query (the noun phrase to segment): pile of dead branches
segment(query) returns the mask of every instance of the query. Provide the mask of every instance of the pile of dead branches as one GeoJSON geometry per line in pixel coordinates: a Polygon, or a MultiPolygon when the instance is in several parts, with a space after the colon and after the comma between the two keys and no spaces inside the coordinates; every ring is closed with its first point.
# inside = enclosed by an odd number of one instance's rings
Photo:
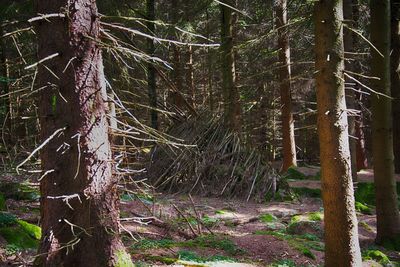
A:
{"type": "Polygon", "coordinates": [[[253,199],[257,201],[264,201],[267,195],[272,197],[276,189],[279,176],[275,171],[262,157],[255,149],[251,149],[248,145],[243,145],[239,136],[225,129],[221,118],[211,117],[206,111],[191,117],[176,123],[167,134],[183,142],[184,146],[173,146],[169,144],[158,144],[152,150],[145,175],[149,182],[159,190],[171,193],[187,193],[211,196],[220,196],[241,198],[246,200],[253,199]]]}

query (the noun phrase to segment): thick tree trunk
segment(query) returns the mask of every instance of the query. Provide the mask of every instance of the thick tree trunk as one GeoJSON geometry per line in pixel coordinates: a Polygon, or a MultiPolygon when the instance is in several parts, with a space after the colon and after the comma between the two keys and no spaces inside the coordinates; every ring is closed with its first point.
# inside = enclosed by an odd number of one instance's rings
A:
{"type": "MultiPolygon", "coordinates": [[[[157,94],[156,75],[156,71],[154,66],[152,62],[149,62],[147,67],[148,75],[147,79],[148,83],[148,92],[150,108],[151,108],[150,113],[151,125],[153,129],[158,129],[158,122],[157,101],[157,94]]],[[[150,35],[154,35],[155,27],[154,23],[155,19],[155,4],[154,0],[147,0],[146,4],[147,10],[147,17],[148,21],[147,26],[150,35]]],[[[155,56],[155,49],[154,40],[148,38],[147,42],[148,50],[148,54],[151,56],[155,56]]]]}
{"type": "Polygon", "coordinates": [[[281,66],[279,71],[281,106],[282,132],[283,162],[282,172],[286,172],[290,166],[297,166],[296,157],[296,150],[294,130],[294,123],[292,111],[291,84],[291,68],[289,38],[289,32],[287,26],[287,0],[275,0],[276,26],[278,30],[278,37],[279,59],[281,66]]]}
{"type": "Polygon", "coordinates": [[[66,16],[39,20],[36,25],[39,43],[38,58],[42,59],[57,54],[54,58],[46,60],[45,65],[39,65],[38,80],[38,87],[46,86],[46,90],[41,90],[40,107],[41,139],[48,142],[41,152],[42,169],[47,174],[41,182],[41,213],[42,239],[36,266],[133,266],[130,256],[126,253],[119,234],[119,210],[118,206],[117,181],[112,175],[112,162],[105,102],[106,95],[101,52],[95,40],[99,37],[99,16],[95,1],[73,0],[55,0],[51,1],[37,0],[37,14],[57,14],[62,13],[66,16]]]}
{"type": "MultiPolygon", "coordinates": [[[[353,0],[343,0],[343,13],[345,22],[347,27],[344,27],[343,31],[344,35],[345,66],[345,71],[355,72],[355,68],[354,66],[355,62],[353,59],[352,53],[354,52],[354,32],[347,28],[348,27],[352,29],[354,28],[353,11],[353,0]]],[[[350,149],[351,157],[351,164],[352,176],[353,182],[357,181],[357,143],[356,134],[355,119],[356,119],[354,114],[350,114],[350,117],[348,114],[349,140],[350,149]]],[[[354,90],[348,90],[346,93],[346,101],[348,109],[355,110],[356,108],[356,94],[354,90]]],[[[354,82],[346,76],[345,78],[345,82],[349,87],[353,87],[354,82]]]]}
{"type": "MultiPolygon", "coordinates": [[[[393,146],[392,111],[391,98],[374,94],[372,97],[372,132],[373,144],[372,148],[374,164],[374,176],[376,193],[377,233],[376,242],[379,244],[387,244],[393,241],[394,244],[400,240],[400,219],[397,199],[396,184],[394,177],[393,146]]],[[[390,96],[390,4],[389,0],[370,0],[371,16],[371,41],[382,55],[378,54],[375,49],[371,49],[371,76],[381,78],[378,80],[372,80],[372,88],[378,92],[390,96]]]]}
{"type": "Polygon", "coordinates": [[[342,266],[361,266],[361,256],[358,238],[358,227],[354,204],[353,185],[351,175],[349,143],[347,128],[347,117],[343,77],[344,64],[343,59],[343,33],[341,24],[343,20],[343,2],[335,0],[318,1],[315,6],[316,44],[316,72],[318,115],[318,129],[320,145],[321,170],[322,178],[322,191],[324,207],[325,225],[325,266],[331,267],[342,266]]]}
{"type": "Polygon", "coordinates": [[[222,1],[225,5],[220,4],[221,12],[221,54],[222,84],[224,107],[224,115],[226,126],[236,132],[241,132],[241,109],[238,90],[236,86],[236,79],[235,62],[233,42],[233,19],[231,7],[234,7],[234,0],[226,0],[222,1]]]}
{"type": "Polygon", "coordinates": [[[393,131],[394,139],[393,137],[394,144],[395,172],[400,174],[400,124],[398,123],[400,119],[400,78],[399,74],[400,70],[400,0],[391,0],[391,92],[394,99],[393,104],[393,131]]]}

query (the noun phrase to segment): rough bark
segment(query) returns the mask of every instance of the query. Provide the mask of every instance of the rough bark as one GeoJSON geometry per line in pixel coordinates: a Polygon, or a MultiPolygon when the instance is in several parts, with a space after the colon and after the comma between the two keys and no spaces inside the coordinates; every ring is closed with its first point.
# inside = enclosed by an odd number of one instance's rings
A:
{"type": "MultiPolygon", "coordinates": [[[[400,240],[400,218],[397,199],[396,186],[394,175],[393,148],[392,109],[391,98],[375,94],[372,97],[372,145],[374,172],[374,177],[376,193],[377,233],[376,242],[379,244],[387,244],[391,242],[400,240]]],[[[390,4],[389,0],[370,0],[371,18],[371,41],[382,55],[378,54],[375,49],[371,49],[371,76],[381,78],[378,80],[372,80],[371,85],[373,89],[390,97],[390,4]]]]}
{"type": "Polygon", "coordinates": [[[393,104],[393,126],[394,144],[395,172],[400,174],[400,124],[398,123],[400,119],[400,78],[399,74],[400,70],[400,0],[391,0],[391,92],[394,99],[393,104]]]}
{"type": "Polygon", "coordinates": [[[119,210],[118,206],[117,181],[112,175],[112,162],[105,102],[106,94],[101,51],[95,41],[99,35],[99,16],[95,1],[73,0],[55,0],[51,1],[39,0],[36,3],[38,14],[64,14],[66,16],[37,21],[36,28],[39,43],[38,56],[40,60],[58,52],[58,56],[46,61],[45,65],[39,65],[38,74],[38,87],[46,86],[46,90],[41,90],[39,111],[41,128],[40,134],[43,141],[50,140],[41,152],[42,169],[48,174],[41,180],[41,214],[42,238],[36,265],[41,266],[133,266],[130,257],[125,251],[119,235],[119,210]]]}
{"type": "MultiPolygon", "coordinates": [[[[0,52],[1,76],[2,76],[0,80],[1,88],[0,94],[4,94],[2,101],[2,105],[3,105],[2,109],[4,116],[5,121],[1,121],[4,126],[2,137],[7,145],[11,145],[12,141],[13,141],[12,128],[13,123],[12,122],[13,114],[11,100],[10,102],[11,95],[5,95],[10,93],[10,83],[9,85],[10,73],[9,66],[8,51],[5,38],[0,38],[0,46],[1,50],[0,52]]],[[[0,24],[0,37],[5,33],[3,28],[0,24]]]]}
{"type": "Polygon", "coordinates": [[[195,92],[194,77],[193,58],[193,49],[191,45],[188,46],[187,55],[187,61],[186,78],[187,88],[187,92],[189,96],[189,102],[191,105],[191,106],[195,108],[196,101],[195,96],[196,98],[195,92]]]}
{"type": "Polygon", "coordinates": [[[283,163],[282,172],[286,172],[289,167],[297,165],[296,154],[296,150],[294,130],[294,121],[292,111],[291,82],[291,67],[289,37],[289,32],[287,26],[287,0],[275,0],[276,26],[278,30],[278,38],[279,60],[281,65],[279,69],[280,90],[281,104],[282,135],[283,159],[283,163]]]}
{"type": "Polygon", "coordinates": [[[221,54],[222,84],[224,108],[224,115],[226,126],[236,132],[241,132],[241,109],[238,90],[236,86],[236,79],[235,62],[233,42],[233,22],[232,9],[229,7],[234,7],[234,0],[225,0],[221,2],[227,5],[220,4],[221,14],[221,54]]]}
{"type": "MultiPolygon", "coordinates": [[[[183,93],[183,79],[181,61],[181,51],[180,47],[176,44],[171,44],[172,52],[172,63],[173,71],[172,76],[175,87],[175,89],[181,93],[183,93]]],[[[173,26],[173,27],[177,25],[179,21],[179,0],[171,0],[171,22],[173,26]]],[[[177,36],[175,28],[171,28],[171,33],[170,31],[171,39],[175,40],[177,36]]]]}
{"type": "MultiPolygon", "coordinates": [[[[157,101],[157,94],[156,75],[156,71],[154,66],[152,62],[148,62],[147,69],[148,75],[147,73],[149,103],[151,108],[150,113],[151,127],[158,130],[158,122],[157,101]]],[[[155,30],[154,19],[155,21],[155,4],[154,0],[147,0],[146,4],[147,10],[147,17],[148,21],[147,26],[150,35],[153,35],[155,30]]],[[[151,56],[155,56],[155,47],[154,40],[150,39],[147,40],[148,54],[151,56]]]]}
{"type": "MultiPolygon", "coordinates": [[[[367,152],[366,147],[365,137],[364,130],[364,117],[362,112],[360,115],[355,117],[355,134],[357,142],[356,143],[356,162],[357,171],[368,168],[367,152]]],[[[353,18],[353,28],[359,28],[360,12],[360,4],[359,0],[352,0],[353,4],[353,10],[352,8],[353,18]]],[[[364,100],[363,94],[359,93],[355,93],[356,97],[355,101],[356,107],[360,110],[362,110],[362,104],[364,100]]],[[[353,45],[356,50],[359,45],[360,39],[359,37],[354,37],[354,31],[353,33],[353,45]]],[[[358,62],[353,65],[355,73],[361,73],[361,64],[358,62]]],[[[359,91],[361,86],[356,83],[355,86],[356,91],[359,91]]],[[[353,155],[352,158],[353,161],[353,155]]]]}
{"type": "MultiPolygon", "coordinates": [[[[353,12],[353,0],[343,0],[343,13],[345,22],[347,27],[344,27],[343,31],[344,37],[345,64],[345,71],[355,72],[354,62],[352,55],[354,51],[354,38],[356,38],[355,33],[348,28],[354,29],[353,12]]],[[[354,114],[350,114],[348,117],[349,137],[350,137],[349,141],[351,157],[351,164],[352,176],[353,182],[357,181],[357,145],[355,119],[356,119],[354,114]]],[[[348,109],[352,110],[356,110],[356,94],[354,90],[348,90],[346,93],[346,102],[348,109]]],[[[346,76],[345,81],[346,85],[350,87],[354,87],[354,82],[350,78],[346,76]]]]}
{"type": "Polygon", "coordinates": [[[315,11],[316,43],[315,49],[316,55],[316,73],[318,120],[318,130],[320,145],[320,149],[322,184],[322,193],[324,206],[325,236],[325,266],[361,266],[361,256],[358,238],[358,227],[354,204],[353,185],[351,176],[350,157],[347,123],[347,117],[343,77],[344,66],[343,57],[343,33],[341,24],[343,20],[343,2],[335,0],[316,1],[315,11]]]}

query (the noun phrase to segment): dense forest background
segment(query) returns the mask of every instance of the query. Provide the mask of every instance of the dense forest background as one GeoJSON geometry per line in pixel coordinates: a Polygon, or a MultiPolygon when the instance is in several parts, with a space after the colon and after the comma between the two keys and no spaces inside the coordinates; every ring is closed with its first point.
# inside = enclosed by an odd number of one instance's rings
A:
{"type": "Polygon", "coordinates": [[[237,264],[241,266],[359,266],[363,264],[393,266],[399,262],[400,220],[396,183],[400,164],[400,129],[398,125],[400,84],[398,69],[400,56],[399,1],[350,0],[338,1],[264,1],[210,0],[188,1],[175,0],[119,1],[4,1],[0,3],[0,120],[2,124],[0,151],[2,173],[0,179],[0,263],[22,266],[149,266],[167,264],[182,264],[186,266],[207,266],[237,264]]]}

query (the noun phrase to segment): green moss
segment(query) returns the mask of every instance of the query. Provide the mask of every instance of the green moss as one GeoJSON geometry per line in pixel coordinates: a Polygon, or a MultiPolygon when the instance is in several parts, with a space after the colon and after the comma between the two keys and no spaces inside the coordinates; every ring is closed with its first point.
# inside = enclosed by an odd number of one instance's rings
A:
{"type": "Polygon", "coordinates": [[[216,210],[215,213],[218,214],[225,214],[229,212],[225,210],[224,210],[216,210]]]}
{"type": "Polygon", "coordinates": [[[238,248],[237,247],[231,240],[225,237],[218,236],[214,235],[205,235],[196,238],[192,240],[189,240],[185,242],[181,242],[180,241],[179,246],[184,247],[206,247],[220,249],[232,255],[243,253],[243,251],[238,248]]]}
{"type": "Polygon", "coordinates": [[[296,263],[291,260],[287,259],[283,259],[271,264],[271,265],[268,266],[272,267],[297,267],[296,263]]]}
{"type": "Polygon", "coordinates": [[[290,167],[289,167],[287,171],[283,176],[285,179],[298,180],[303,180],[307,179],[307,176],[302,173],[295,168],[297,167],[292,167],[294,166],[290,167]]]}
{"type": "Polygon", "coordinates": [[[355,207],[356,211],[360,212],[364,214],[372,214],[372,212],[370,208],[366,205],[365,205],[360,202],[356,201],[355,203],[355,207]]]}
{"type": "Polygon", "coordinates": [[[118,267],[134,267],[134,265],[129,254],[126,251],[122,250],[118,250],[115,255],[116,257],[116,261],[115,266],[118,267]]]}
{"type": "Polygon", "coordinates": [[[35,249],[38,247],[39,241],[33,238],[20,227],[18,226],[16,227],[4,227],[0,228],[0,235],[6,240],[8,244],[23,249],[35,249]]]}
{"type": "Polygon", "coordinates": [[[1,192],[0,195],[0,210],[5,210],[6,208],[6,201],[5,197],[1,192]]]}
{"type": "Polygon", "coordinates": [[[321,190],[319,189],[304,188],[300,187],[299,188],[295,187],[293,188],[291,188],[296,195],[304,197],[319,198],[321,198],[321,190]]]}
{"type": "Polygon", "coordinates": [[[210,227],[215,226],[219,221],[220,223],[220,219],[216,218],[214,218],[210,217],[206,215],[204,216],[203,216],[201,220],[204,225],[208,227],[210,227]]]}
{"type": "Polygon", "coordinates": [[[179,259],[169,257],[161,256],[151,255],[147,255],[145,256],[146,260],[147,260],[155,262],[160,262],[168,265],[173,264],[179,259]]]}
{"type": "Polygon", "coordinates": [[[366,230],[370,232],[374,232],[374,231],[370,225],[367,225],[369,224],[363,221],[361,221],[360,223],[359,221],[359,226],[364,228],[366,230]]]}
{"type": "Polygon", "coordinates": [[[322,221],[324,217],[323,213],[319,212],[312,212],[308,214],[308,219],[311,221],[322,221]]]}
{"type": "Polygon", "coordinates": [[[22,220],[17,220],[17,222],[23,230],[33,238],[40,240],[41,236],[41,229],[40,227],[22,220]]]}
{"type": "Polygon", "coordinates": [[[132,249],[139,250],[137,249],[144,250],[161,248],[170,248],[177,245],[178,243],[170,239],[153,240],[147,239],[143,239],[131,246],[132,249]]]}
{"type": "Polygon", "coordinates": [[[384,265],[390,264],[390,260],[389,260],[388,256],[379,250],[367,250],[367,251],[363,253],[363,259],[366,260],[374,260],[384,265]]]}
{"type": "Polygon", "coordinates": [[[369,205],[375,205],[375,187],[373,183],[358,183],[355,192],[355,200],[358,202],[363,203],[369,205]]]}
{"type": "Polygon", "coordinates": [[[296,223],[302,220],[302,215],[296,215],[292,217],[290,223],[291,224],[296,223]]]}
{"type": "Polygon", "coordinates": [[[201,263],[212,262],[236,262],[236,259],[233,259],[233,258],[221,255],[215,255],[208,257],[199,256],[199,255],[194,252],[190,251],[182,250],[178,252],[179,259],[185,261],[201,263]]]}
{"type": "Polygon", "coordinates": [[[265,223],[269,223],[276,222],[278,220],[276,216],[275,216],[271,214],[268,213],[260,215],[260,217],[259,217],[261,222],[265,223]]]}
{"type": "Polygon", "coordinates": [[[14,225],[17,221],[17,220],[16,216],[10,213],[6,212],[0,212],[0,227],[4,227],[14,225]]]}
{"type": "Polygon", "coordinates": [[[312,259],[315,259],[315,255],[313,254],[311,250],[324,251],[324,245],[317,236],[311,234],[299,235],[291,235],[283,230],[277,231],[257,231],[254,233],[258,234],[269,235],[274,236],[280,239],[287,241],[290,246],[297,250],[304,255],[312,259]]]}

